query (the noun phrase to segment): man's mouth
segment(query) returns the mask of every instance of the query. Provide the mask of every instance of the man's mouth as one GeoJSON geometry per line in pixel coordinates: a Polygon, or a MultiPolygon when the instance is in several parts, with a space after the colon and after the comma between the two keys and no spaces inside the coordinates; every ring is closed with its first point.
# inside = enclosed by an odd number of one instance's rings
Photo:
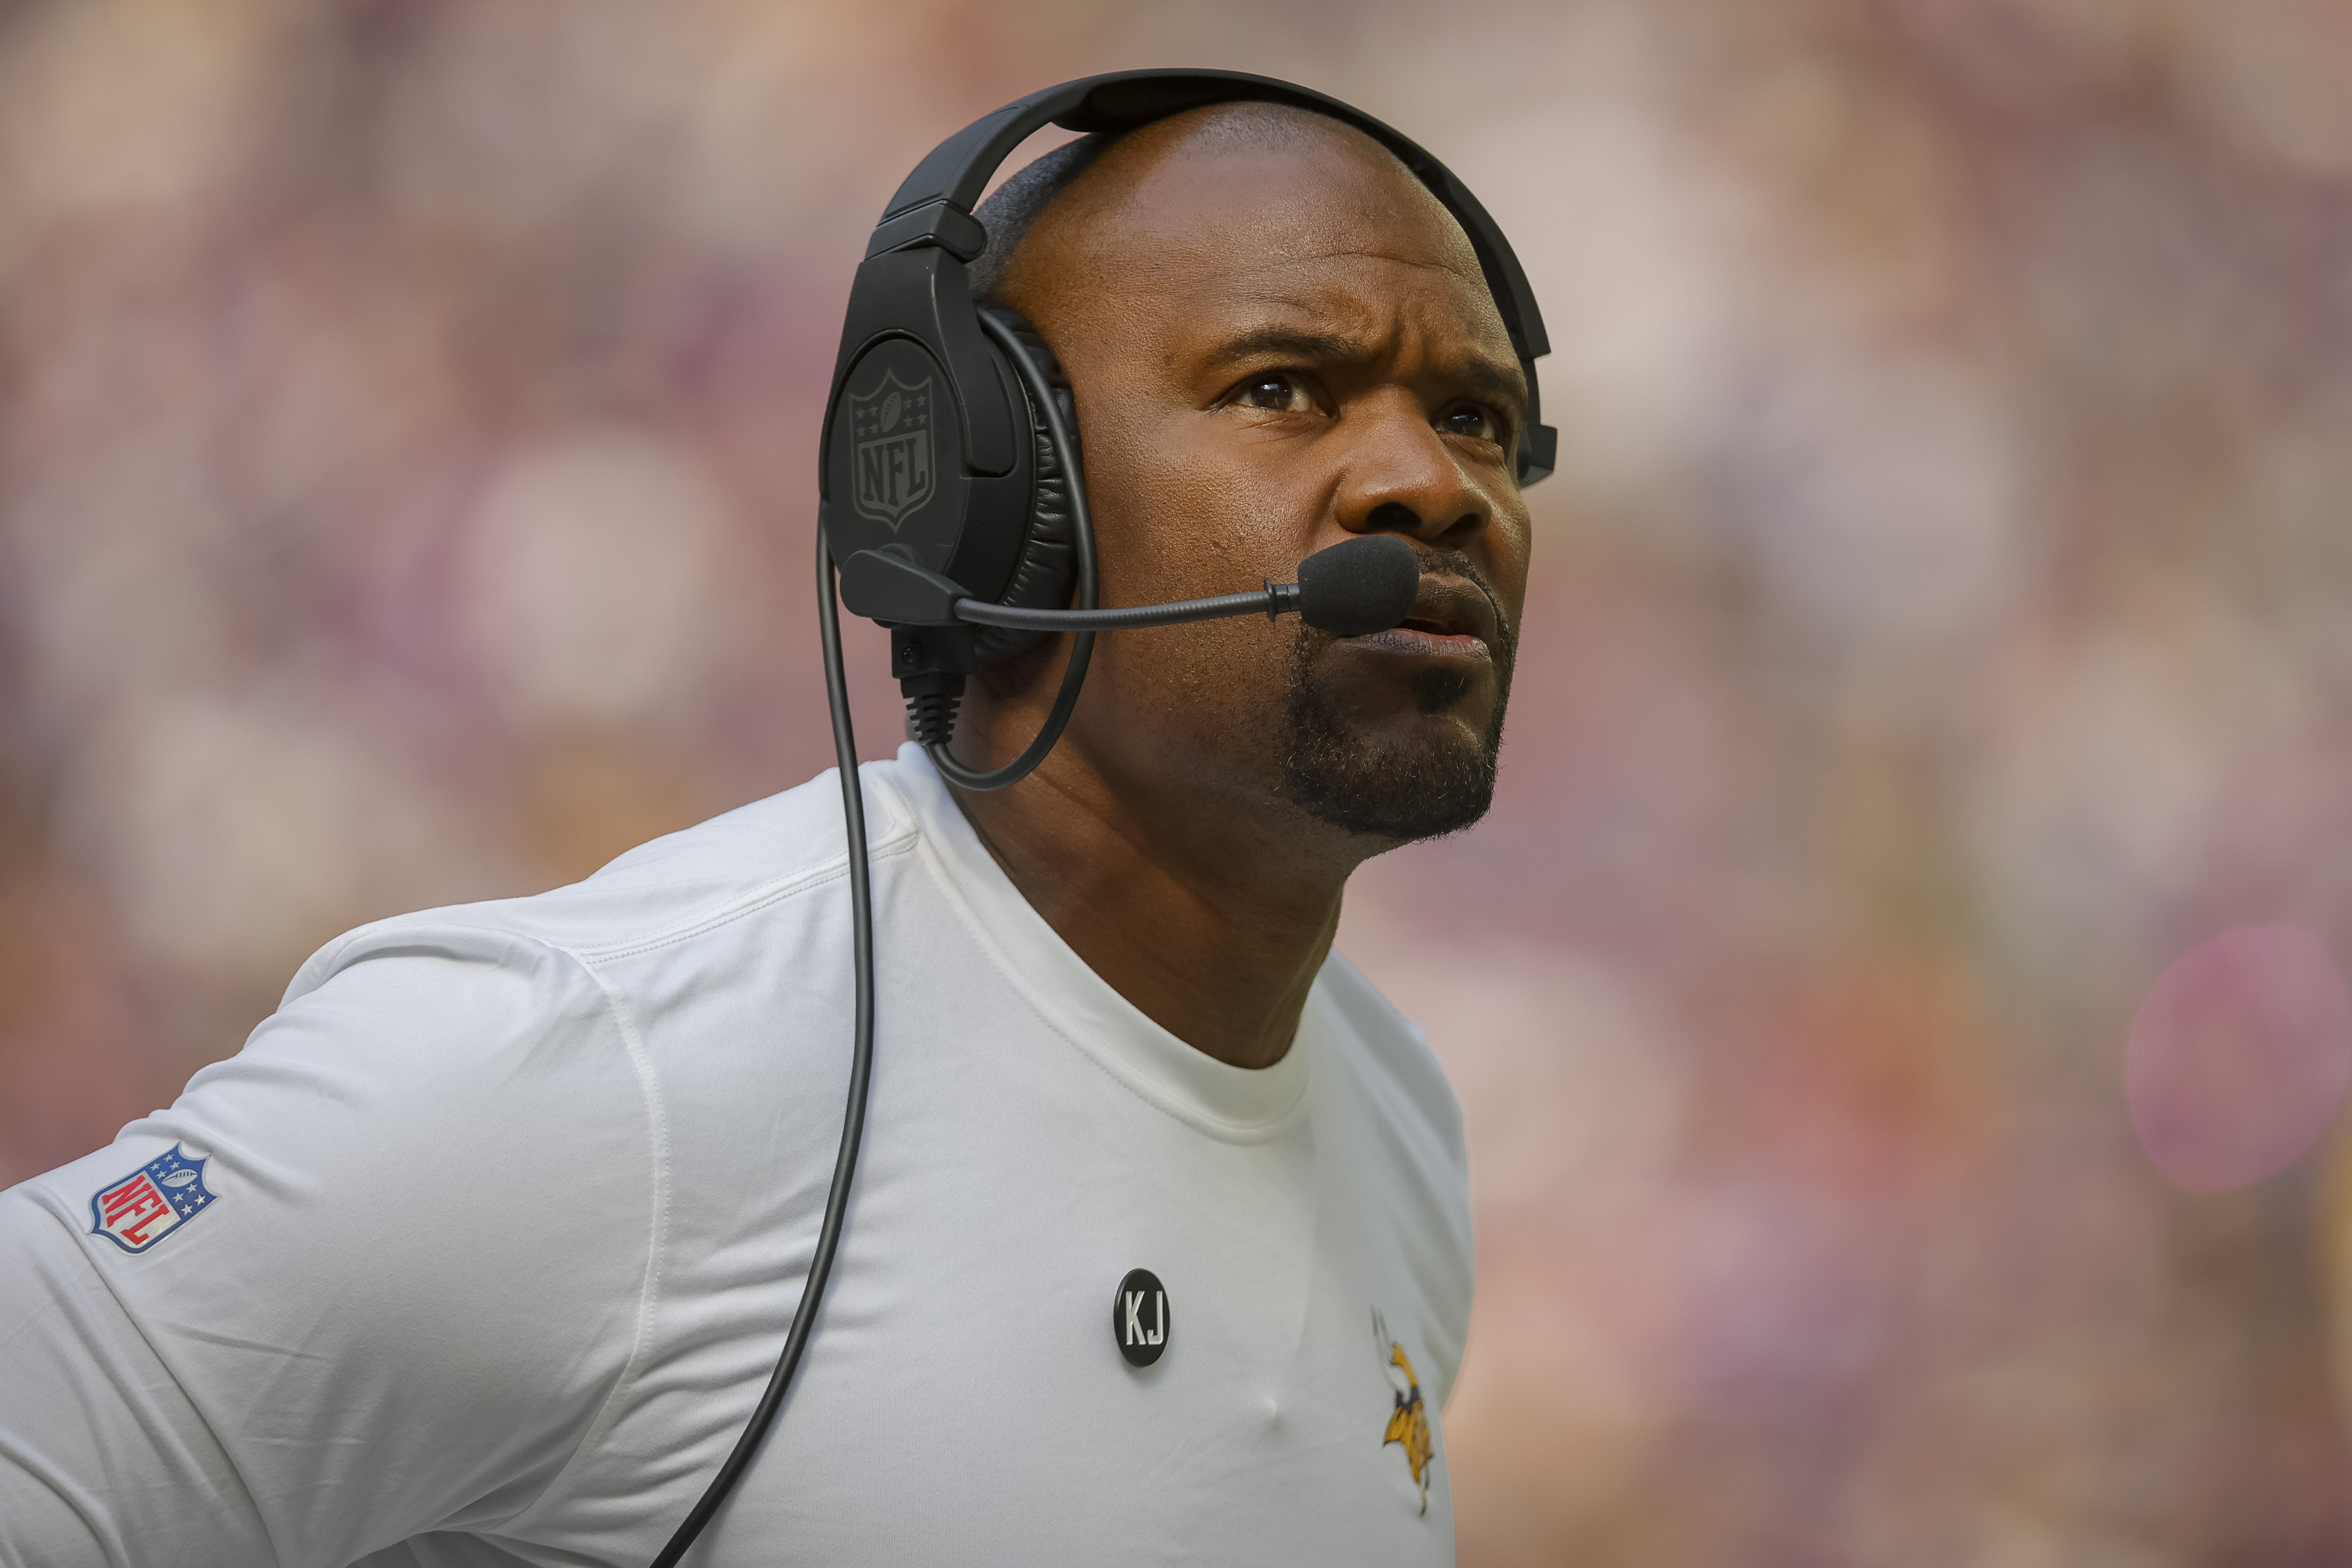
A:
{"type": "Polygon", "coordinates": [[[1427,628],[1410,621],[1395,628],[1347,640],[1349,646],[1403,654],[1491,663],[1491,651],[1484,639],[1472,634],[1427,628]]]}
{"type": "Polygon", "coordinates": [[[1347,646],[1420,657],[1491,663],[1496,631],[1494,608],[1481,590],[1462,579],[1424,576],[1412,615],[1393,629],[1345,640],[1347,646]]]}

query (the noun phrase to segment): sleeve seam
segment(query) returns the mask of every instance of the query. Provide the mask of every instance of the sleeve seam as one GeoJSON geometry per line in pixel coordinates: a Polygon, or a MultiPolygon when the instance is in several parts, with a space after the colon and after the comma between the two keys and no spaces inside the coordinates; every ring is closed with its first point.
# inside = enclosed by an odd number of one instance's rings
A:
{"type": "Polygon", "coordinates": [[[629,1354],[614,1383],[562,1463],[533,1496],[501,1520],[501,1527],[511,1528],[546,1502],[582,1463],[583,1457],[617,1421],[625,1396],[634,1386],[652,1343],[655,1312],[660,1296],[671,1194],[671,1176],[666,1109],[658,1081],[625,995],[577,950],[542,941],[540,945],[571,961],[594,986],[632,1066],[646,1125],[651,1180],[651,1203],[636,1321],[629,1354]]]}

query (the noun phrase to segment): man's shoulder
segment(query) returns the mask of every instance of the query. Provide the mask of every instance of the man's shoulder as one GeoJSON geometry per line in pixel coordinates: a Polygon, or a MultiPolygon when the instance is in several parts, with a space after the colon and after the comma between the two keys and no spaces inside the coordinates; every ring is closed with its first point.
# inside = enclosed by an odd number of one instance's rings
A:
{"type": "Polygon", "coordinates": [[[1389,1118],[1421,1131],[1441,1146],[1449,1164],[1458,1169],[1467,1164],[1463,1113],[1453,1087],[1422,1029],[1402,1014],[1351,961],[1334,948],[1318,974],[1316,988],[1341,1021],[1368,1088],[1389,1118]]]}
{"type": "MultiPolygon", "coordinates": [[[[578,883],[524,896],[425,909],[379,920],[343,934],[311,956],[288,988],[289,1002],[364,958],[425,948],[451,956],[509,966],[556,954],[584,962],[722,928],[744,914],[844,883],[846,862],[840,792],[835,771],[828,770],[807,782],[638,845],[578,883]]],[[[863,767],[869,842],[878,856],[915,833],[914,818],[895,786],[889,762],[863,767]]]]}

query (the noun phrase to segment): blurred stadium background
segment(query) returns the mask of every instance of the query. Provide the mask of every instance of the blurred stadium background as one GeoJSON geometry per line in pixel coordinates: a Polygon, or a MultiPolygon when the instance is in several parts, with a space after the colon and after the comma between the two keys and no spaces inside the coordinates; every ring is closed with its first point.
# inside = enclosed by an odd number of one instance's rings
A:
{"type": "MultiPolygon", "coordinates": [[[[2139,1002],[2174,957],[2222,929],[2271,922],[2352,940],[2352,10],[2339,0],[1507,0],[1485,5],[513,0],[15,0],[0,26],[0,1182],[86,1152],[239,1042],[313,946],[374,915],[571,881],[631,843],[797,781],[828,765],[808,581],[816,418],[850,271],[886,193],[937,137],[1024,89],[1106,68],[1207,63],[1297,78],[1390,119],[1449,161],[1514,235],[1552,325],[1546,402],[1567,444],[1561,476],[1533,494],[1540,540],[1500,805],[1485,827],[1376,862],[1351,890],[1344,943],[1432,1033],[1468,1106],[1481,1231],[1481,1288],[1466,1375],[1447,1419],[1465,1564],[2279,1566],[2352,1561],[2337,1359],[2352,1270],[2333,1137],[2264,1183],[2198,1196],[2168,1184],[2135,1143],[2121,1066],[2139,1002]]],[[[874,637],[856,649],[866,753],[897,741],[874,637]]]]}

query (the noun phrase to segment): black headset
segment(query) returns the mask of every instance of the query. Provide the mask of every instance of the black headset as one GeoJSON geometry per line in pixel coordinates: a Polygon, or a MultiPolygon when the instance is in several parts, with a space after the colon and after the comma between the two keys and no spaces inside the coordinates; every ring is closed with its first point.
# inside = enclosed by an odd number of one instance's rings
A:
{"type": "Polygon", "coordinates": [[[844,809],[852,899],[856,1012],[854,1054],[842,1142],[810,1272],[774,1373],[738,1443],[654,1565],[673,1568],[731,1490],[774,1420],[810,1335],[845,1225],[870,1083],[875,1014],[870,869],[835,601],[891,628],[893,669],[909,706],[908,727],[948,779],[969,789],[1001,789],[1031,772],[1055,743],[1075,706],[1097,632],[1296,609],[1309,623],[1345,636],[1388,628],[1409,614],[1420,571],[1412,550],[1392,537],[1365,536],[1307,558],[1297,582],[1170,605],[1098,609],[1093,538],[1072,401],[1048,346],[1017,311],[973,299],[967,267],[984,252],[987,235],[972,212],[993,172],[1018,144],[1048,124],[1108,137],[1205,105],[1255,100],[1299,108],[1356,128],[1391,152],[1457,219],[1471,242],[1527,381],[1527,410],[1515,459],[1523,487],[1550,475],[1557,433],[1541,423],[1534,361],[1549,350],[1540,314],[1513,250],[1484,207],[1435,158],[1386,125],[1332,98],[1274,78],[1225,71],[1162,69],[1112,73],[1066,83],[1009,104],[940,143],[903,182],[874,231],[853,283],[822,435],[817,578],[821,635],[844,809]],[[948,751],[965,676],[981,663],[1012,657],[1057,630],[1075,634],[1058,695],[1038,737],[1011,763],[984,772],[961,765],[948,751]]]}

